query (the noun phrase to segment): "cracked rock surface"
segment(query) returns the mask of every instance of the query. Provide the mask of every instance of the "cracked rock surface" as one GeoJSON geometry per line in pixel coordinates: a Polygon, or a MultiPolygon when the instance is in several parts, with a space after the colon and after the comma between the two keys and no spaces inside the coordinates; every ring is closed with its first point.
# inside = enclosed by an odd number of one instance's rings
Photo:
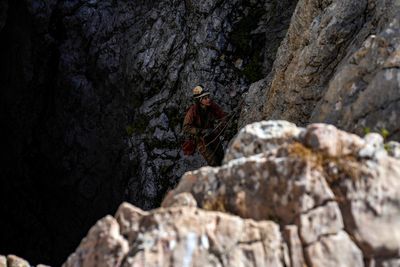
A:
{"type": "Polygon", "coordinates": [[[305,128],[298,128],[293,124],[282,121],[263,121],[246,126],[240,131],[228,150],[223,166],[215,168],[207,167],[186,173],[176,189],[170,192],[162,204],[167,208],[173,201],[173,197],[184,192],[191,193],[201,208],[226,212],[259,221],[272,220],[287,228],[284,234],[294,258],[304,260],[308,266],[364,266],[365,262],[391,261],[395,262],[399,259],[400,233],[400,161],[388,154],[380,136],[375,134],[368,135],[364,138],[342,131],[331,125],[323,124],[312,124],[305,128]]]}
{"type": "Polygon", "coordinates": [[[378,135],[370,134],[364,138],[342,131],[331,125],[323,124],[312,124],[305,128],[298,128],[294,124],[283,121],[262,121],[244,127],[232,143],[221,167],[206,167],[186,173],[177,187],[164,199],[162,207],[151,211],[144,211],[127,203],[122,204],[114,217],[108,216],[99,221],[89,232],[87,236],[65,263],[64,267],[81,265],[90,266],[322,266],[397,266],[400,259],[399,249],[400,245],[400,161],[387,153],[378,135]]]}
{"type": "Polygon", "coordinates": [[[323,97],[313,112],[310,121],[324,121],[328,123],[332,123],[340,127],[362,135],[367,127],[375,131],[387,131],[387,138],[399,140],[399,135],[400,85],[400,16],[397,16],[384,30],[375,35],[371,35],[366,39],[358,50],[350,55],[334,75],[323,97]]]}
{"type": "MultiPolygon", "coordinates": [[[[363,138],[340,130],[329,124],[311,124],[305,129],[284,121],[262,121],[247,126],[240,131],[232,143],[221,167],[206,167],[185,173],[176,189],[170,192],[164,200],[161,208],[145,211],[128,203],[121,204],[114,217],[109,215],[98,221],[63,265],[64,267],[83,266],[263,266],[317,267],[378,266],[397,267],[400,259],[400,161],[389,154],[381,136],[373,133],[363,138]]],[[[0,256],[0,263],[6,259],[0,256]]]]}
{"type": "Polygon", "coordinates": [[[278,224],[270,221],[257,222],[249,219],[245,220],[238,217],[218,212],[205,211],[195,207],[182,206],[160,209],[146,212],[126,203],[121,205],[114,218],[108,217],[101,220],[93,227],[77,249],[63,266],[91,266],[243,266],[284,266],[284,247],[278,224]],[[112,232],[105,230],[102,236],[98,234],[108,222],[120,227],[120,232],[116,238],[112,232]],[[129,250],[124,246],[129,240],[129,250]],[[104,244],[99,248],[97,243],[104,244]],[[115,240],[122,240],[119,244],[115,240]],[[90,241],[96,243],[89,245],[90,241]],[[110,260],[99,260],[105,258],[110,260]]]}
{"type": "Polygon", "coordinates": [[[251,85],[241,117],[239,125],[243,126],[250,122],[258,121],[262,119],[281,119],[290,121],[302,126],[315,122],[330,123],[353,133],[363,134],[367,130],[383,132],[392,140],[400,140],[399,119],[399,73],[398,66],[400,41],[399,36],[399,13],[400,3],[395,0],[349,0],[343,1],[301,0],[298,4],[292,18],[289,30],[279,49],[271,72],[263,80],[251,85]]]}

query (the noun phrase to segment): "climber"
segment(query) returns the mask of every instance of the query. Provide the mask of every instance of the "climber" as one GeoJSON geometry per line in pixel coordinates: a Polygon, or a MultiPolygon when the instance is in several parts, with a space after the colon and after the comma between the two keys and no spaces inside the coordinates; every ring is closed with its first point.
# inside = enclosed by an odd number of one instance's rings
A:
{"type": "Polygon", "coordinates": [[[185,116],[183,126],[183,133],[185,137],[185,140],[182,146],[183,151],[185,155],[192,155],[197,147],[200,153],[210,166],[215,166],[220,165],[224,154],[220,139],[220,136],[223,130],[224,121],[226,120],[226,113],[215,103],[211,100],[210,93],[200,85],[193,88],[193,98],[195,102],[188,110],[185,116]]]}

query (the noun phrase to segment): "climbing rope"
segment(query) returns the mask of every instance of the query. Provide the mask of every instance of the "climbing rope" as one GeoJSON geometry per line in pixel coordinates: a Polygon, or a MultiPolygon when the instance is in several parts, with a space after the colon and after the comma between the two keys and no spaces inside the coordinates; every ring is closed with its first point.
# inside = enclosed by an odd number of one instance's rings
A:
{"type": "MultiPolygon", "coordinates": [[[[215,138],[206,144],[205,143],[205,147],[209,146],[209,145],[217,140],[225,130],[227,127],[231,122],[234,117],[235,117],[242,106],[244,102],[244,99],[242,99],[239,103],[237,107],[231,112],[226,116],[227,118],[228,116],[229,120],[227,120],[225,124],[219,132],[215,138]]],[[[221,120],[217,125],[211,132],[211,134],[217,130],[225,121],[226,120],[221,120]]],[[[221,139],[217,146],[221,143],[221,139]]],[[[214,150],[213,154],[214,154],[216,150],[214,150]]]]}

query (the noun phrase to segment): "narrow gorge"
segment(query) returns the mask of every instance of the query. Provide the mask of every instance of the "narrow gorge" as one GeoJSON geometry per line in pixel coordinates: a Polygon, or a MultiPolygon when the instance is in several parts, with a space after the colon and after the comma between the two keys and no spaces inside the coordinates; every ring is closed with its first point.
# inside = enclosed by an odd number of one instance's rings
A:
{"type": "Polygon", "coordinates": [[[400,263],[400,189],[399,143],[400,132],[400,2],[396,0],[201,0],[122,1],[110,0],[24,0],[18,1],[0,0],[0,74],[4,164],[1,185],[0,255],[16,254],[35,265],[42,263],[56,266],[132,266],[148,254],[149,266],[163,266],[158,257],[169,259],[169,266],[285,266],[396,266],[400,263]],[[203,84],[211,93],[213,99],[233,118],[224,135],[225,158],[222,167],[210,168],[199,154],[184,156],[181,150],[183,118],[192,101],[192,87],[203,84]],[[145,244],[161,247],[164,233],[171,234],[168,245],[176,249],[176,254],[157,251],[150,255],[145,244]],[[97,241],[105,246],[104,255],[90,248],[97,241]],[[369,233],[392,229],[392,234],[383,232],[381,238],[369,233]],[[198,255],[198,265],[192,265],[192,255],[198,255]],[[240,229],[247,235],[235,236],[235,229],[240,229]],[[199,228],[184,228],[189,221],[199,228]],[[312,223],[312,219],[319,220],[320,228],[312,223]],[[335,252],[344,254],[342,258],[335,258],[335,252]],[[230,247],[221,241],[230,238],[230,247]],[[363,220],[372,221],[361,228],[363,220]],[[283,194],[275,197],[273,189],[283,194]],[[170,230],[154,231],[164,226],[170,230]],[[117,240],[111,246],[106,240],[117,240]],[[177,233],[171,230],[183,226],[177,233]]]}

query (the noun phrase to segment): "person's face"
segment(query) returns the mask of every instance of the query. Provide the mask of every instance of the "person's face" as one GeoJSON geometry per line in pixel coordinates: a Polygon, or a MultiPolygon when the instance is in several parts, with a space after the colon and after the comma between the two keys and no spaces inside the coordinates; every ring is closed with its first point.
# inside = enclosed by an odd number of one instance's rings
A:
{"type": "Polygon", "coordinates": [[[200,103],[205,106],[209,106],[211,104],[211,100],[209,95],[206,95],[202,97],[201,96],[200,103]]]}

